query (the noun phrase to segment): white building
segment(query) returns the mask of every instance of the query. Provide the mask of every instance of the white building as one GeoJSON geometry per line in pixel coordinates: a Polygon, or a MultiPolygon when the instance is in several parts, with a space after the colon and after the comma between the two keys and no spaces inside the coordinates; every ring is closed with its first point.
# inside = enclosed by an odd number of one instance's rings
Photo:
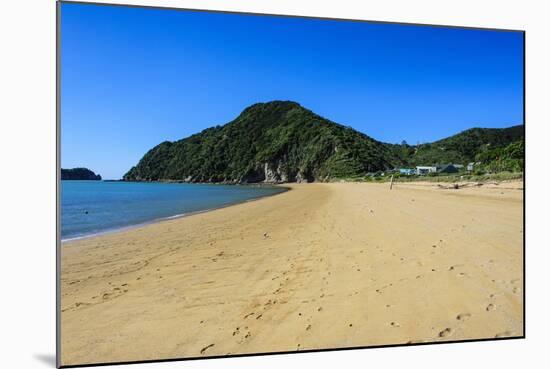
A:
{"type": "Polygon", "coordinates": [[[416,169],[416,174],[419,175],[425,175],[431,173],[436,173],[437,171],[437,167],[433,166],[417,166],[416,169]]]}

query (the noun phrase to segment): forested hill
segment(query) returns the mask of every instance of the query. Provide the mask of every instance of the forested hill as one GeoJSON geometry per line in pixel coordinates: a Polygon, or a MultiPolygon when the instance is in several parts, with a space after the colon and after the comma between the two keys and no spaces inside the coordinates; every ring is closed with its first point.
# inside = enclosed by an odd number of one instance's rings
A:
{"type": "Polygon", "coordinates": [[[274,101],[267,103],[259,103],[246,108],[236,119],[222,126],[213,127],[184,139],[174,142],[163,142],[145,154],[138,164],[123,176],[124,180],[150,181],[163,180],[183,180],[189,182],[227,182],[240,183],[263,182],[325,181],[329,179],[347,177],[391,168],[399,162],[390,147],[348,127],[340,125],[323,118],[295,102],[285,101],[274,101]]]}
{"type": "Polygon", "coordinates": [[[464,164],[470,162],[476,161],[476,156],[487,151],[497,148],[506,146],[514,142],[523,141],[524,137],[524,125],[518,125],[512,127],[500,129],[494,128],[472,128],[447,138],[430,143],[415,146],[401,147],[401,149],[407,153],[400,156],[406,161],[412,164],[421,165],[440,163],[459,163],[464,164]]]}
{"type": "Polygon", "coordinates": [[[327,181],[342,178],[356,177],[375,172],[402,166],[429,165],[440,163],[466,163],[474,160],[477,154],[498,147],[503,147],[515,141],[523,139],[523,125],[504,129],[490,129],[474,128],[433,143],[415,146],[383,143],[353,129],[330,121],[292,101],[273,101],[266,103],[258,103],[247,108],[234,120],[224,125],[209,128],[199,133],[175,142],[163,142],[146,153],[137,165],[130,169],[122,178],[127,181],[183,181],[187,182],[232,183],[327,181]]]}
{"type": "Polygon", "coordinates": [[[92,171],[86,168],[73,168],[71,169],[61,169],[61,180],[100,180],[103,178],[98,174],[96,174],[92,171]]]}

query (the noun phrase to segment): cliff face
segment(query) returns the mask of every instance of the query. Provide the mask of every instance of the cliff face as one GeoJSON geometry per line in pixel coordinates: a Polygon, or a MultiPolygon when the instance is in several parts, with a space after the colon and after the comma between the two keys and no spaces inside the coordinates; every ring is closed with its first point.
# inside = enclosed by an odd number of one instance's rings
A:
{"type": "Polygon", "coordinates": [[[391,168],[401,161],[386,145],[352,129],[324,119],[294,102],[284,101],[274,101],[268,103],[256,104],[247,108],[234,120],[225,125],[207,129],[200,133],[175,142],[163,142],[148,152],[137,165],[124,175],[124,180],[137,181],[177,180],[188,182],[226,182],[230,183],[285,182],[313,182],[360,175],[370,172],[391,168]]]}
{"type": "Polygon", "coordinates": [[[71,169],[61,169],[61,180],[101,180],[102,178],[98,173],[97,176],[94,172],[86,168],[73,168],[71,169]]]}
{"type": "Polygon", "coordinates": [[[284,101],[255,104],[247,108],[234,120],[222,126],[213,127],[179,141],[161,143],[146,153],[140,161],[123,176],[125,181],[170,181],[224,183],[250,183],[267,182],[271,183],[327,181],[336,179],[363,176],[368,173],[404,166],[456,163],[465,164],[474,160],[477,155],[523,139],[524,130],[522,125],[503,129],[492,129],[474,128],[432,143],[413,146],[405,144],[398,145],[379,142],[351,128],[327,120],[294,102],[284,101]]]}

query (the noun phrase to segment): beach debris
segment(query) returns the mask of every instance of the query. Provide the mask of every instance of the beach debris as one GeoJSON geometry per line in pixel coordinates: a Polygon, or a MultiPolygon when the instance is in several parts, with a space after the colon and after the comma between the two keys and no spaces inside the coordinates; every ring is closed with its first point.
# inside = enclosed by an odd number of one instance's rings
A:
{"type": "Polygon", "coordinates": [[[438,184],[438,188],[443,189],[459,189],[467,186],[467,184],[463,184],[453,183],[455,184],[448,185],[444,185],[438,184]]]}
{"type": "Polygon", "coordinates": [[[211,344],[201,349],[200,352],[202,354],[204,354],[206,351],[207,350],[215,345],[216,344],[211,344]]]}

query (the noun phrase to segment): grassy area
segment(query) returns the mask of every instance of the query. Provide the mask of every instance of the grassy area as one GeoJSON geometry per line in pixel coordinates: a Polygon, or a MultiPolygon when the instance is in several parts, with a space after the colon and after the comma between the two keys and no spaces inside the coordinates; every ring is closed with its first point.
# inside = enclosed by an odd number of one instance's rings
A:
{"type": "MultiPolygon", "coordinates": [[[[523,179],[523,172],[500,172],[498,173],[474,174],[460,174],[462,173],[439,175],[433,175],[419,176],[415,175],[407,176],[402,176],[398,175],[394,176],[394,182],[417,182],[421,181],[426,182],[461,182],[465,181],[472,182],[502,181],[523,179]]],[[[383,176],[378,176],[374,177],[370,176],[364,177],[353,177],[343,178],[339,180],[350,182],[389,182],[391,178],[391,175],[387,175],[383,176]]]]}

